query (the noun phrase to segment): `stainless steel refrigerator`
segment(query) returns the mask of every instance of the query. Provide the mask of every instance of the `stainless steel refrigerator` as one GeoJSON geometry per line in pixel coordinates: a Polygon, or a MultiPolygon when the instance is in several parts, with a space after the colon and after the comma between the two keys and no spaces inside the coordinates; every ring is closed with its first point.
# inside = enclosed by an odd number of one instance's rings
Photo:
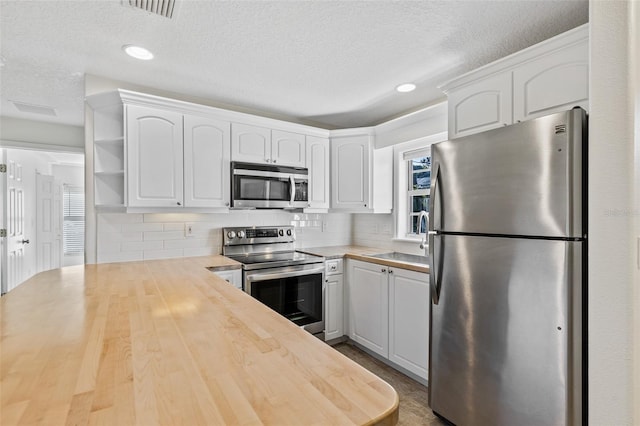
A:
{"type": "Polygon", "coordinates": [[[587,119],[583,109],[575,109],[493,130],[432,145],[432,160],[430,205],[431,313],[430,331],[429,404],[434,413],[457,425],[577,425],[586,422],[585,338],[586,332],[586,185],[587,119]]]}

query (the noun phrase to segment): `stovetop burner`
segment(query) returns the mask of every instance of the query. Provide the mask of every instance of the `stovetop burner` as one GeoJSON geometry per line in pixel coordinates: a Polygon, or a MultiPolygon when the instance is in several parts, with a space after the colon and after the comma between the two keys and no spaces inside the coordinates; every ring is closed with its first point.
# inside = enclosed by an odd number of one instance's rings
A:
{"type": "Polygon", "coordinates": [[[226,256],[243,264],[243,269],[247,270],[268,268],[293,265],[298,264],[318,263],[323,262],[324,258],[295,251],[289,251],[285,252],[280,252],[252,254],[228,255],[226,256]]]}

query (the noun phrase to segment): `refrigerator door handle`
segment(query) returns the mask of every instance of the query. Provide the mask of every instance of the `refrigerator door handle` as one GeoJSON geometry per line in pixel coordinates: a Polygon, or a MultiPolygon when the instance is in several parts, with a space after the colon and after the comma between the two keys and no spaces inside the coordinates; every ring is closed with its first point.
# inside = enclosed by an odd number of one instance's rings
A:
{"type": "Polygon", "coordinates": [[[441,237],[434,231],[429,231],[429,246],[430,269],[430,276],[431,296],[433,305],[438,305],[440,296],[441,286],[441,278],[438,272],[440,268],[440,260],[436,254],[435,245],[435,241],[436,237],[441,237]]]}
{"type": "MultiPolygon", "coordinates": [[[[441,228],[441,217],[438,216],[439,222],[436,228],[435,219],[435,200],[437,192],[439,188],[438,184],[439,180],[439,168],[440,170],[439,162],[434,162],[433,167],[433,183],[431,187],[429,202],[429,231],[433,231],[441,228]]],[[[440,211],[438,215],[440,216],[440,211]]]]}

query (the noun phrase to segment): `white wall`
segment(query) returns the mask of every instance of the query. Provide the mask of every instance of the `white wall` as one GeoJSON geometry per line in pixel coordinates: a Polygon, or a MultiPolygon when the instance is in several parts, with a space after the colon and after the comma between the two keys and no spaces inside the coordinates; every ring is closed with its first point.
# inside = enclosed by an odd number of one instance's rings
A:
{"type": "Polygon", "coordinates": [[[84,165],[58,164],[51,164],[51,173],[55,178],[59,180],[64,184],[76,186],[84,187],[84,165]]]}
{"type": "Polygon", "coordinates": [[[296,236],[295,248],[349,244],[351,239],[351,214],[311,214],[293,213],[275,210],[267,211],[251,211],[239,210],[224,214],[189,214],[185,213],[153,214],[99,213],[97,219],[97,263],[216,254],[220,254],[222,250],[222,228],[236,226],[291,225],[295,226],[296,236]],[[185,223],[192,223],[193,237],[185,237],[185,223]]]}
{"type": "MultiPolygon", "coordinates": [[[[638,352],[638,330],[634,330],[634,312],[639,311],[638,298],[637,244],[634,234],[637,230],[639,212],[633,210],[634,200],[640,190],[640,184],[635,178],[634,150],[640,142],[634,139],[634,115],[638,116],[636,100],[638,95],[637,76],[632,67],[638,56],[640,45],[637,39],[637,26],[640,21],[636,2],[615,2],[590,0],[590,44],[591,66],[590,70],[589,177],[589,260],[588,270],[589,290],[588,300],[589,412],[589,425],[625,425],[640,424],[640,418],[634,418],[634,364],[634,350],[638,352]]],[[[636,406],[640,405],[635,394],[636,406]]]]}
{"type": "Polygon", "coordinates": [[[66,148],[72,151],[81,151],[84,146],[84,134],[83,127],[58,124],[3,116],[0,119],[0,140],[3,145],[9,147],[20,147],[40,149],[47,149],[52,145],[58,148],[66,148]]]}

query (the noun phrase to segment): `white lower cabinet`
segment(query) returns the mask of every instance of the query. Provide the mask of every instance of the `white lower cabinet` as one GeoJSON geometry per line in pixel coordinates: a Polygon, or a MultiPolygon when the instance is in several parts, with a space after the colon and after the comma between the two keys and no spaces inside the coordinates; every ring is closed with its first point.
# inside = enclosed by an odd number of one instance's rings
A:
{"type": "Polygon", "coordinates": [[[428,378],[429,313],[430,299],[428,274],[372,263],[349,259],[348,263],[347,292],[349,319],[349,329],[348,334],[351,339],[368,349],[388,359],[395,364],[424,379],[428,378]]]}
{"type": "Polygon", "coordinates": [[[233,270],[226,270],[214,271],[214,274],[228,282],[233,285],[237,288],[242,289],[242,273],[240,269],[233,270]]]}
{"type": "Polygon", "coordinates": [[[389,360],[417,375],[426,379],[428,375],[430,290],[428,274],[395,268],[390,268],[389,276],[389,360]]]}
{"type": "Polygon", "coordinates": [[[349,309],[349,338],[383,357],[388,357],[388,282],[386,266],[353,260],[349,260],[348,291],[349,309]]]}
{"type": "Polygon", "coordinates": [[[328,275],[325,280],[325,340],[327,341],[342,337],[344,334],[344,318],[343,303],[344,281],[342,273],[334,275],[328,275]]]}

